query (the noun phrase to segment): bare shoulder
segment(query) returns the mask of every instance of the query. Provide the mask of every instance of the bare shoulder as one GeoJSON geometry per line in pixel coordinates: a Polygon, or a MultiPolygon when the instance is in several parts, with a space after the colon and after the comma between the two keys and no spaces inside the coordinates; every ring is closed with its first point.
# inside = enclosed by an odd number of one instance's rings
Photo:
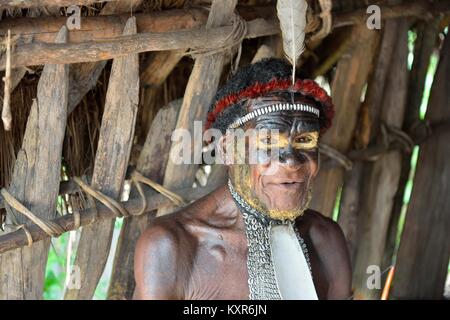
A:
{"type": "Polygon", "coordinates": [[[182,219],[182,211],[165,216],[156,218],[140,237],[138,240],[135,251],[134,268],[135,273],[136,287],[134,297],[136,299],[179,299],[182,294],[182,285],[177,282],[177,278],[187,279],[181,273],[188,272],[189,250],[192,246],[188,244],[193,242],[189,234],[184,228],[182,219]]]}
{"type": "Polygon", "coordinates": [[[342,245],[346,245],[344,236],[341,228],[338,223],[316,211],[310,209],[305,213],[305,217],[308,221],[310,225],[309,229],[309,233],[311,238],[316,245],[320,245],[324,244],[331,245],[333,244],[338,246],[342,245]]]}
{"type": "Polygon", "coordinates": [[[339,225],[331,219],[314,210],[309,210],[305,213],[305,217],[309,224],[308,233],[316,251],[322,263],[322,265],[329,281],[329,287],[327,297],[329,299],[347,299],[351,294],[351,264],[345,237],[339,225]]]}

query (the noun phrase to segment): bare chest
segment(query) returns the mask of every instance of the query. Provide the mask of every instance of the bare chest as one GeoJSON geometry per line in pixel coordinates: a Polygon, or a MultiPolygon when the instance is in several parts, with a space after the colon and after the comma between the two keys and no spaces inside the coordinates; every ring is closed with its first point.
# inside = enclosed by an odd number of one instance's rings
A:
{"type": "Polygon", "coordinates": [[[204,235],[199,238],[196,250],[192,260],[192,267],[187,285],[185,291],[186,299],[212,299],[216,300],[225,299],[238,299],[236,300],[248,299],[249,294],[247,281],[248,277],[247,268],[247,241],[244,232],[218,231],[220,232],[204,235]]]}

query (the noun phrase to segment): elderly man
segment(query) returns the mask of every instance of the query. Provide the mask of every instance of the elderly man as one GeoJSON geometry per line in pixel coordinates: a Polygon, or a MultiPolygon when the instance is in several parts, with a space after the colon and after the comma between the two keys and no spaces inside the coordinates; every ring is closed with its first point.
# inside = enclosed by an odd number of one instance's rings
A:
{"type": "Polygon", "coordinates": [[[333,106],[330,98],[314,81],[297,79],[293,84],[291,65],[279,59],[267,59],[242,69],[218,92],[208,115],[207,127],[219,129],[224,135],[219,141],[219,153],[228,158],[235,148],[225,148],[230,129],[254,130],[257,139],[247,140],[245,159],[252,157],[257,160],[228,164],[229,180],[227,184],[175,213],[156,218],[138,241],[135,258],[136,299],[348,299],[351,295],[351,269],[344,236],[338,225],[330,219],[308,208],[311,184],[319,169],[318,138],[331,125],[333,106]]]}

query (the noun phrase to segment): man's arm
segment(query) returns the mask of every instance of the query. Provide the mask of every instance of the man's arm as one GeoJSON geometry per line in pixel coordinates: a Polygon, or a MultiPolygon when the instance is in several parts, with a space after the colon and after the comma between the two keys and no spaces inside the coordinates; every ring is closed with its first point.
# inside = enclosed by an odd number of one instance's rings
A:
{"type": "Polygon", "coordinates": [[[165,227],[161,225],[153,225],[144,232],[139,239],[136,246],[134,262],[134,270],[136,286],[133,299],[150,300],[157,299],[161,300],[172,299],[179,299],[180,297],[176,284],[178,251],[177,244],[177,237],[165,227]]]}
{"type": "Polygon", "coordinates": [[[328,285],[327,299],[347,299],[351,297],[351,285],[352,277],[351,264],[345,237],[339,225],[331,219],[322,216],[319,223],[311,230],[312,232],[311,237],[320,251],[320,255],[328,281],[329,287],[328,285]]]}

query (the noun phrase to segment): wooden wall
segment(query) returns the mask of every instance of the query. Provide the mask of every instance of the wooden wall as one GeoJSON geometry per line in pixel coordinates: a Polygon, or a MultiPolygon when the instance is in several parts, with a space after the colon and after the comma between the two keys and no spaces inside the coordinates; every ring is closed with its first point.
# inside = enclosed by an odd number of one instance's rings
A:
{"type": "MultiPolygon", "coordinates": [[[[314,184],[312,207],[330,218],[335,213],[347,239],[353,265],[354,299],[380,299],[386,273],[381,276],[381,288],[367,288],[368,266],[375,265],[383,271],[396,263],[391,298],[442,298],[450,255],[450,202],[448,198],[450,191],[450,130],[450,38],[441,32],[449,19],[435,18],[425,22],[413,16],[385,20],[381,30],[369,30],[364,23],[338,29],[316,43],[309,43],[302,67],[307,76],[320,75],[329,83],[336,110],[333,126],[320,142],[343,155],[352,165],[346,168],[326,153],[321,154],[321,170],[314,184]],[[411,150],[414,145],[420,148],[411,199],[406,211],[404,227],[397,252],[396,235],[402,224],[403,197],[410,173],[411,150]],[[439,64],[434,79],[425,120],[418,118],[432,53],[439,56],[439,64]],[[418,36],[413,44],[414,61],[408,69],[410,38],[412,30],[418,36]],[[321,54],[312,54],[315,48],[321,54]]],[[[183,57],[188,47],[170,51],[156,51],[140,60],[139,49],[115,56],[110,67],[106,62],[93,61],[77,64],[46,64],[39,78],[37,95],[29,116],[21,149],[18,153],[12,178],[7,189],[41,219],[54,220],[57,196],[79,191],[75,184],[60,182],[61,157],[67,117],[97,83],[104,68],[111,68],[107,81],[103,112],[96,145],[95,163],[89,178],[91,186],[116,200],[120,200],[130,163],[145,176],[171,189],[183,188],[188,194],[199,166],[188,165],[181,170],[168,161],[170,135],[174,128],[192,129],[193,121],[203,119],[214,94],[230,73],[238,47],[229,52],[196,57],[191,64],[192,70],[181,83],[186,86],[183,97],[160,109],[145,110],[157,96],[147,91],[163,86],[167,92],[167,79],[173,70],[187,59],[183,57]],[[142,131],[136,133],[136,122],[142,131]]],[[[50,242],[48,237],[0,198],[0,208],[6,207],[7,224],[27,223],[35,242],[30,247],[16,248],[27,242],[23,229],[0,231],[0,253],[14,243],[16,249],[0,254],[0,299],[42,298],[45,269],[50,242]]],[[[106,219],[105,208],[100,205],[97,213],[102,221],[83,220],[75,261],[81,272],[81,287],[65,291],[65,299],[91,299],[103,272],[110,250],[114,219],[106,219]]],[[[170,205],[161,209],[155,204],[143,215],[124,218],[115,255],[108,295],[109,299],[130,299],[134,290],[133,267],[134,243],[153,217],[174,210],[170,205]]],[[[273,24],[254,24],[258,31],[255,36],[275,36],[243,41],[242,64],[264,55],[280,55],[280,42],[273,24]]],[[[180,10],[176,16],[188,19],[179,22],[181,28],[189,29],[201,24],[213,30],[226,25],[237,4],[237,0],[215,1],[207,17],[203,15],[194,23],[180,10]]],[[[139,20],[127,17],[115,32],[131,37],[139,32],[139,20]]],[[[214,167],[208,185],[199,193],[209,191],[227,179],[223,168],[214,167]]],[[[112,1],[102,8],[104,15],[126,12],[129,7],[121,7],[122,1],[112,1]]],[[[133,187],[130,196],[133,208],[140,207],[139,195],[133,187]]],[[[60,217],[67,231],[75,228],[71,217],[60,217]]],[[[56,43],[67,43],[67,29],[61,28],[56,43]]],[[[156,192],[146,189],[146,198],[156,200],[156,192]]],[[[352,9],[343,2],[335,8],[352,9]]],[[[112,19],[102,18],[107,23],[118,25],[112,19]]],[[[143,1],[133,1],[135,10],[143,1]]],[[[170,26],[166,25],[161,32],[171,31],[170,26]]],[[[88,217],[96,217],[92,208],[88,217]]],[[[81,38],[89,34],[77,34],[81,38]]]]}

